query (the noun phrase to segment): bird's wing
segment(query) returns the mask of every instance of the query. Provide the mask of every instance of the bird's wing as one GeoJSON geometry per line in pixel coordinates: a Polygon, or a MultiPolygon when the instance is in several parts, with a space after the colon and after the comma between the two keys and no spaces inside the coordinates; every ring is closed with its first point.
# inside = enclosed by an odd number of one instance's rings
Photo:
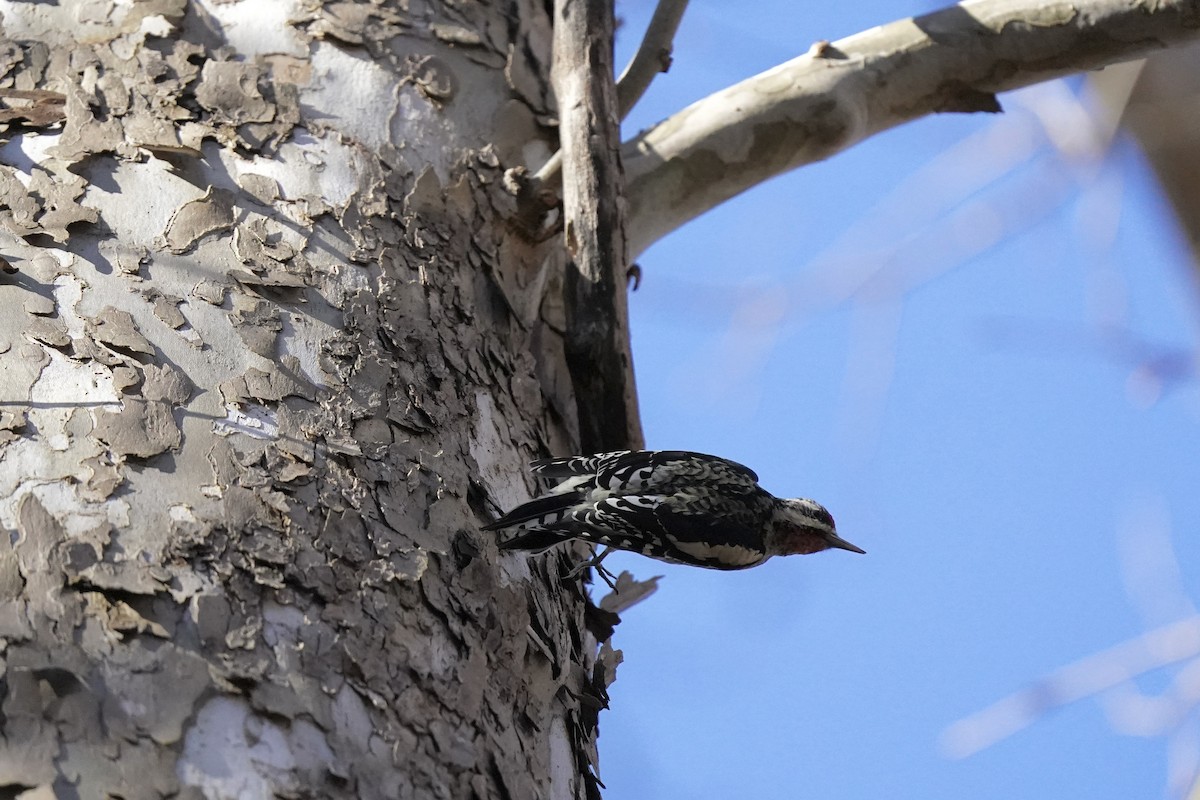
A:
{"type": "Polygon", "coordinates": [[[738,569],[759,563],[766,557],[763,536],[766,522],[764,513],[755,509],[750,503],[730,502],[718,510],[708,510],[706,504],[678,494],[672,495],[627,495],[607,497],[572,513],[569,526],[575,536],[660,559],[720,569],[738,569]]]}
{"type": "Polygon", "coordinates": [[[683,491],[676,493],[671,502],[660,505],[655,511],[667,538],[677,552],[673,558],[688,563],[724,569],[744,568],[760,563],[767,557],[764,537],[771,511],[769,495],[756,487],[754,492],[716,494],[700,491],[683,491]]]}
{"type": "Polygon", "coordinates": [[[546,477],[563,477],[575,475],[586,475],[607,474],[618,478],[627,474],[652,469],[686,466],[692,469],[715,468],[739,474],[757,483],[758,477],[750,468],[732,461],[715,456],[690,451],[668,450],[662,451],[640,450],[636,451],[621,450],[587,455],[534,460],[530,464],[531,473],[546,477]]]}
{"type": "Polygon", "coordinates": [[[733,484],[744,487],[746,491],[756,488],[757,476],[749,467],[719,457],[688,451],[627,451],[609,454],[596,465],[596,486],[623,494],[671,492],[674,488],[690,484],[733,484]]]}

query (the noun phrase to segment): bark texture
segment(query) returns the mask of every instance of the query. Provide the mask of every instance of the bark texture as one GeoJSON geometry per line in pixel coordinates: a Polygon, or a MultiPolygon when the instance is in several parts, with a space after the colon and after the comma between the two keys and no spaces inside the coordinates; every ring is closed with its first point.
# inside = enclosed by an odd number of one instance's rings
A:
{"type": "Polygon", "coordinates": [[[623,212],[623,177],[619,150],[618,103],[613,74],[612,42],[614,22],[611,0],[558,0],[555,4],[554,35],[554,86],[560,109],[563,213],[567,261],[563,281],[566,356],[579,406],[581,453],[640,448],[643,443],[634,388],[626,301],[622,286],[627,265],[623,212]]]}
{"type": "Polygon", "coordinates": [[[541,320],[541,267],[562,243],[532,244],[508,223],[516,203],[504,178],[506,168],[546,159],[553,146],[549,17],[543,4],[398,4],[150,1],[126,5],[16,4],[6,7],[0,57],[0,119],[7,141],[0,154],[0,473],[0,575],[0,786],[70,797],[253,796],[511,798],[595,796],[595,723],[617,656],[600,645],[616,621],[559,578],[564,557],[500,556],[479,521],[527,496],[526,459],[572,450],[578,429],[560,332],[541,320]]]}

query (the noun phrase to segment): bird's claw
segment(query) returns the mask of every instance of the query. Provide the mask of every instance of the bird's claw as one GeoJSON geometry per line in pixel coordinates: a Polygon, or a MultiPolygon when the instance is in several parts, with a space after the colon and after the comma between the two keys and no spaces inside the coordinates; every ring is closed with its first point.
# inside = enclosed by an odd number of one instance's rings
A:
{"type": "Polygon", "coordinates": [[[611,588],[615,591],[616,589],[615,583],[616,577],[610,571],[603,567],[601,563],[606,556],[612,551],[612,548],[606,548],[603,552],[577,565],[562,577],[566,580],[571,580],[577,577],[590,567],[594,569],[599,577],[611,588]]]}

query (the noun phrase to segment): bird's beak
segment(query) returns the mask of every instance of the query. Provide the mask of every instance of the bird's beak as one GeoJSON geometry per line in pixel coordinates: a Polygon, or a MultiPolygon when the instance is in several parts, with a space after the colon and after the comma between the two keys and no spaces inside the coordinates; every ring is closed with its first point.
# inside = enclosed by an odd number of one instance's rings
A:
{"type": "Polygon", "coordinates": [[[823,535],[831,548],[842,549],[861,554],[866,554],[866,551],[832,533],[828,533],[823,535]]]}

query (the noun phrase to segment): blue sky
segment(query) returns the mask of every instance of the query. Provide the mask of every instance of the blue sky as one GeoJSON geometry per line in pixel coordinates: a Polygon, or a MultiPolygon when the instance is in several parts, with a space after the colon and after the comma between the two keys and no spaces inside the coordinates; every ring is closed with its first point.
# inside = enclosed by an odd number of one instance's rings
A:
{"type": "MultiPolygon", "coordinates": [[[[739,574],[675,567],[621,553],[605,563],[643,577],[665,574],[658,594],[627,612],[613,642],[626,654],[601,724],[601,772],[607,800],[711,798],[1117,798],[1169,796],[1168,739],[1122,735],[1096,698],[1051,712],[998,745],[960,761],[945,757],[939,743],[947,727],[1057,669],[1194,611],[1200,549],[1193,532],[1200,517],[1200,393],[1191,377],[1166,381],[1145,363],[1150,356],[1182,354],[1188,371],[1197,336],[1197,290],[1185,248],[1134,146],[1119,140],[1107,158],[1066,157],[1050,143],[1045,120],[1071,120],[1079,79],[1000,98],[1007,114],[932,117],[872,139],[839,156],[761,186],[673,233],[642,256],[643,286],[630,297],[634,351],[648,447],[701,450],[745,462],[780,496],[811,496],[831,508],[843,535],[870,554],[830,553],[779,560],[739,574]]],[[[676,43],[674,68],[658,79],[626,124],[626,136],[709,93],[801,53],[816,39],[834,39],[936,6],[910,2],[729,4],[692,0],[676,43]]],[[[618,63],[627,58],[654,4],[624,0],[618,63]]],[[[1138,680],[1149,694],[1169,688],[1178,670],[1168,668],[1138,680]]],[[[1196,750],[1195,721],[1188,717],[1175,750],[1196,750]]]]}

